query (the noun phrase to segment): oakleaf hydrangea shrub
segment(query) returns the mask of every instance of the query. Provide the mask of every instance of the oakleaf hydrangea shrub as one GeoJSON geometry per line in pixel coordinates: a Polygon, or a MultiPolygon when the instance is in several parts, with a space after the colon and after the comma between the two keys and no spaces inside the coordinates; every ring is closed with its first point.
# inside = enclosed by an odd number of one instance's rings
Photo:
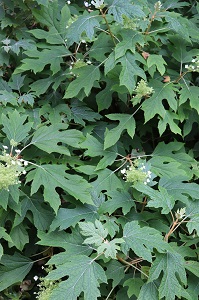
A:
{"type": "Polygon", "coordinates": [[[199,176],[198,160],[199,154],[198,130],[199,116],[198,86],[199,52],[198,20],[199,6],[197,1],[107,0],[82,1],[50,0],[2,0],[0,4],[1,33],[0,62],[0,210],[0,299],[91,300],[152,299],[157,300],[198,299],[198,292],[199,192],[198,180],[199,176]]]}

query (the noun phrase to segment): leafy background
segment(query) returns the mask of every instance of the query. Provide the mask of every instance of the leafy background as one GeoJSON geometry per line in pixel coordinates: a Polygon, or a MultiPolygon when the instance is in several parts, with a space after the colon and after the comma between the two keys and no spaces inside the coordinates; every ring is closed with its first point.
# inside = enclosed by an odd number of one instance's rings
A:
{"type": "Polygon", "coordinates": [[[198,165],[199,147],[198,137],[199,109],[199,79],[198,22],[199,4],[195,1],[149,1],[96,0],[92,2],[56,0],[1,0],[0,6],[1,31],[0,68],[0,131],[1,164],[0,193],[0,299],[53,299],[87,300],[104,299],[139,299],[167,300],[184,299],[197,300],[199,293],[198,277],[199,207],[198,165]]]}

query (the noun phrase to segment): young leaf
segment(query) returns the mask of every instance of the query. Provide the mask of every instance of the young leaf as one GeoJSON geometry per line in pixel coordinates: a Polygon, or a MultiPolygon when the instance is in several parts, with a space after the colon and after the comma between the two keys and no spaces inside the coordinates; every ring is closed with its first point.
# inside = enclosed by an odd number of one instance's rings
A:
{"type": "Polygon", "coordinates": [[[94,224],[90,222],[80,222],[79,225],[81,234],[85,236],[91,236],[84,240],[84,244],[94,244],[97,246],[101,245],[104,241],[108,234],[108,231],[105,229],[100,221],[96,220],[94,224]]]}
{"type": "Polygon", "coordinates": [[[125,243],[121,245],[122,250],[125,254],[126,253],[131,249],[134,251],[137,256],[142,257],[151,263],[152,259],[152,253],[154,248],[158,250],[160,252],[164,252],[167,248],[167,243],[163,241],[162,235],[161,234],[158,230],[151,228],[144,226],[146,227],[140,227],[138,223],[138,221],[131,221],[133,222],[128,222],[124,227],[123,238],[125,242],[125,243]]]}
{"type": "Polygon", "coordinates": [[[58,287],[53,290],[50,300],[56,299],[65,300],[67,295],[68,299],[72,300],[76,300],[82,291],[86,300],[96,300],[101,295],[99,289],[98,289],[101,282],[107,282],[106,276],[103,268],[92,259],[86,256],[81,255],[73,256],[69,256],[65,252],[65,257],[61,262],[56,258],[56,254],[49,262],[50,263],[55,264],[57,269],[53,270],[46,278],[52,280],[60,279],[62,277],[69,276],[68,279],[61,282],[58,287]]]}
{"type": "Polygon", "coordinates": [[[135,121],[133,117],[133,115],[123,114],[111,114],[107,115],[107,117],[112,120],[116,120],[119,121],[119,125],[114,128],[110,130],[107,129],[105,134],[104,149],[106,149],[114,145],[119,139],[119,138],[125,128],[132,139],[133,139],[135,132],[135,121]]]}
{"type": "Polygon", "coordinates": [[[117,252],[119,251],[116,251],[121,249],[121,248],[118,244],[124,243],[124,240],[121,238],[114,238],[114,239],[110,241],[106,240],[97,248],[97,252],[98,254],[103,253],[106,258],[110,258],[116,259],[117,252]]]}
{"type": "Polygon", "coordinates": [[[3,255],[2,260],[1,258],[0,273],[0,291],[2,291],[8,287],[20,281],[22,282],[24,278],[29,272],[33,264],[33,262],[28,258],[19,254],[20,253],[16,253],[13,255],[3,255]]]}
{"type": "Polygon", "coordinates": [[[65,99],[76,97],[81,90],[83,89],[86,95],[87,96],[88,96],[94,84],[94,82],[99,80],[100,78],[100,72],[98,67],[97,66],[90,65],[79,68],[73,72],[78,74],[78,77],[71,82],[66,90],[66,92],[64,96],[65,99]]]}
{"type": "Polygon", "coordinates": [[[175,300],[176,296],[180,298],[181,298],[183,289],[183,285],[182,284],[186,285],[187,281],[187,279],[184,264],[184,260],[182,256],[176,252],[168,252],[164,254],[157,254],[156,258],[150,270],[149,275],[149,282],[151,282],[159,278],[162,271],[163,275],[159,289],[159,297],[160,299],[164,297],[165,297],[165,300],[175,300]]]}

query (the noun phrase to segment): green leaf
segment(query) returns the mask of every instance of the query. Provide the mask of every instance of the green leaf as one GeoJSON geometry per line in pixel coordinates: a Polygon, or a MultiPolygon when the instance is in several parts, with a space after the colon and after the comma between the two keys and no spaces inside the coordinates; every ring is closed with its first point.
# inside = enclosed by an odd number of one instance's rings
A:
{"type": "Polygon", "coordinates": [[[3,126],[3,131],[7,136],[7,137],[10,141],[13,140],[18,143],[19,143],[27,137],[30,130],[32,126],[32,122],[26,123],[25,122],[27,118],[27,115],[22,115],[16,110],[12,111],[14,112],[9,112],[8,114],[8,118],[6,115],[2,115],[2,123],[4,127],[3,126]]]}
{"type": "Polygon", "coordinates": [[[84,241],[85,244],[94,244],[97,246],[101,245],[101,244],[107,236],[108,235],[108,231],[105,229],[100,221],[96,220],[94,224],[90,222],[80,222],[79,225],[81,234],[85,236],[91,236],[87,238],[84,241]]]}
{"type": "Polygon", "coordinates": [[[27,244],[29,241],[29,237],[28,233],[24,227],[24,225],[23,224],[19,224],[19,225],[13,228],[12,229],[10,232],[10,236],[12,240],[9,244],[10,247],[15,246],[18,250],[22,251],[26,243],[27,244]]]}
{"type": "Polygon", "coordinates": [[[150,283],[145,283],[141,288],[138,299],[136,300],[146,300],[150,299],[151,300],[158,300],[160,299],[158,293],[158,289],[155,283],[153,282],[148,282],[150,283]]]}
{"type": "Polygon", "coordinates": [[[31,195],[37,192],[40,186],[43,185],[44,189],[44,200],[48,202],[56,213],[61,202],[59,194],[55,191],[56,187],[60,187],[66,191],[71,195],[77,199],[78,199],[83,203],[93,203],[90,193],[91,189],[91,185],[85,180],[81,177],[77,175],[70,175],[65,172],[66,168],[64,165],[41,165],[37,169],[31,170],[28,174],[26,178],[26,183],[32,181],[31,190],[31,195]],[[78,185],[78,190],[77,188],[78,185]]]}
{"type": "Polygon", "coordinates": [[[97,191],[96,192],[96,193],[100,193],[102,191],[107,190],[105,191],[114,190],[116,186],[118,189],[122,189],[123,188],[123,184],[122,183],[119,179],[114,173],[114,172],[108,169],[103,169],[105,170],[101,170],[94,172],[97,174],[98,178],[93,182],[92,181],[93,190],[97,191]]]}
{"type": "Polygon", "coordinates": [[[34,95],[30,93],[26,94],[24,94],[18,98],[18,103],[20,104],[24,103],[28,104],[33,107],[34,103],[34,101],[35,95],[34,95]]]}
{"type": "Polygon", "coordinates": [[[57,228],[59,227],[60,230],[66,229],[70,227],[70,226],[74,226],[81,220],[90,221],[94,221],[98,216],[97,211],[97,207],[90,205],[77,205],[76,208],[70,209],[64,208],[60,208],[58,211],[57,215],[54,219],[51,225],[50,230],[53,231],[57,228]]]}
{"type": "Polygon", "coordinates": [[[130,194],[126,191],[125,190],[119,191],[118,190],[112,191],[109,190],[106,194],[107,194],[109,198],[107,201],[103,202],[98,211],[99,211],[100,214],[104,213],[108,213],[110,215],[114,212],[119,208],[122,208],[122,211],[125,216],[128,212],[129,212],[131,208],[135,206],[135,203],[130,194]]]}
{"type": "Polygon", "coordinates": [[[99,16],[97,11],[92,12],[88,14],[88,13],[86,10],[83,15],[78,17],[78,19],[74,22],[71,25],[68,29],[67,40],[67,41],[70,47],[73,43],[78,43],[81,39],[82,37],[83,39],[82,34],[85,32],[87,36],[90,40],[93,38],[94,32],[94,28],[96,27],[100,27],[99,21],[98,20],[99,16]]]}
{"type": "Polygon", "coordinates": [[[52,271],[46,278],[51,280],[58,279],[62,277],[69,276],[67,280],[62,281],[57,288],[54,289],[50,298],[51,299],[56,299],[65,300],[67,295],[68,299],[72,300],[76,300],[82,291],[84,294],[84,298],[87,300],[96,300],[100,295],[99,286],[101,282],[107,282],[106,276],[103,268],[92,259],[86,256],[81,255],[69,257],[66,252],[65,257],[61,262],[56,258],[56,254],[49,262],[50,263],[55,264],[57,269],[52,271]]]}
{"type": "Polygon", "coordinates": [[[173,85],[171,83],[169,84],[164,84],[162,83],[158,80],[151,80],[150,82],[150,86],[154,88],[154,93],[150,98],[146,99],[142,105],[142,108],[144,112],[145,118],[145,122],[149,121],[151,119],[157,114],[161,116],[164,120],[165,114],[165,109],[162,103],[162,102],[165,98],[167,100],[170,107],[175,111],[177,110],[177,102],[175,98],[176,94],[175,94],[173,85]]]}
{"type": "Polygon", "coordinates": [[[9,103],[15,106],[19,105],[17,103],[18,94],[13,92],[10,92],[6,90],[0,90],[0,101],[3,105],[7,105],[9,103]]]}
{"type": "Polygon", "coordinates": [[[48,153],[57,152],[63,154],[70,155],[70,153],[67,147],[69,145],[74,147],[79,148],[79,144],[84,140],[84,138],[83,134],[79,131],[75,129],[63,130],[67,128],[65,127],[67,126],[61,126],[64,124],[54,124],[50,126],[43,126],[36,130],[30,143],[30,145],[34,145],[44,151],[48,153]],[[61,146],[60,143],[64,143],[61,146]]]}
{"type": "Polygon", "coordinates": [[[5,228],[1,227],[0,228],[0,239],[2,239],[2,238],[7,241],[10,242],[12,242],[12,238],[11,238],[10,234],[7,233],[5,228]]]}
{"type": "Polygon", "coordinates": [[[86,95],[87,96],[88,96],[94,84],[94,82],[99,80],[100,78],[100,74],[99,67],[97,66],[90,65],[79,68],[73,71],[73,72],[78,74],[78,77],[71,82],[67,88],[65,93],[64,98],[69,99],[67,98],[72,98],[78,95],[79,92],[83,89],[86,95]]]}
{"type": "Polygon", "coordinates": [[[188,200],[189,196],[190,197],[194,199],[199,199],[199,186],[195,183],[191,183],[181,182],[188,179],[183,177],[177,176],[179,177],[174,177],[170,179],[163,177],[161,178],[159,184],[168,191],[168,192],[175,200],[179,200],[184,203],[186,204],[189,203],[188,200]]]}
{"type": "Polygon", "coordinates": [[[185,266],[185,268],[191,272],[193,274],[198,277],[199,277],[199,262],[195,261],[186,261],[185,266]]]}
{"type": "Polygon", "coordinates": [[[113,287],[116,287],[121,281],[124,278],[125,274],[124,272],[125,268],[122,264],[115,260],[112,260],[106,264],[106,269],[107,267],[106,273],[107,279],[112,279],[113,281],[113,287]]]}
{"type": "Polygon", "coordinates": [[[23,72],[28,70],[32,70],[35,74],[42,71],[45,67],[46,65],[50,65],[50,71],[51,69],[53,75],[60,71],[61,67],[61,63],[63,63],[63,58],[71,55],[71,53],[63,46],[50,46],[46,45],[46,49],[42,50],[43,51],[35,50],[29,50],[25,51],[25,53],[29,58],[25,58],[21,61],[22,65],[18,67],[15,72],[23,72]]]}
{"type": "Polygon", "coordinates": [[[112,4],[109,8],[108,12],[109,14],[113,14],[115,21],[119,23],[123,23],[123,16],[126,16],[130,18],[140,18],[145,17],[145,13],[141,10],[140,6],[136,5],[132,5],[129,1],[129,0],[124,1],[118,0],[114,0],[112,4]]]}
{"type": "Polygon", "coordinates": [[[181,135],[181,130],[178,126],[174,121],[179,119],[178,115],[170,111],[166,110],[165,109],[165,114],[164,118],[160,118],[158,125],[158,129],[161,137],[164,131],[165,133],[166,127],[167,129],[167,124],[169,125],[170,129],[173,133],[181,135]]]}
{"type": "Polygon", "coordinates": [[[116,251],[121,249],[119,245],[116,244],[120,244],[125,242],[124,241],[122,238],[114,238],[114,239],[110,241],[106,240],[97,248],[97,252],[100,254],[101,253],[103,253],[106,258],[111,258],[115,259],[118,257],[116,256],[118,251],[116,251]]]}
{"type": "Polygon", "coordinates": [[[18,55],[19,55],[20,51],[20,47],[21,48],[25,50],[29,50],[28,49],[32,50],[36,50],[36,46],[33,40],[29,39],[22,39],[17,41],[11,46],[11,50],[18,55]]]}
{"type": "MultiPolygon", "coordinates": [[[[48,6],[46,2],[46,5],[44,5],[48,7],[42,7],[39,9],[33,9],[32,11],[34,16],[39,22],[40,23],[46,25],[48,29],[48,31],[36,28],[36,29],[28,31],[33,34],[33,35],[39,39],[46,39],[46,41],[50,44],[65,45],[66,36],[67,30],[66,28],[68,24],[68,22],[71,16],[70,15],[70,11],[68,5],[64,5],[64,6],[58,4],[58,1],[54,1],[49,3],[49,0],[48,1],[48,6]]],[[[42,0],[45,1],[47,0],[42,0]]]]}
{"type": "Polygon", "coordinates": [[[116,60],[121,57],[125,56],[125,55],[128,49],[129,50],[134,53],[135,53],[136,48],[136,44],[138,44],[142,46],[144,46],[144,40],[143,35],[136,31],[133,31],[128,29],[128,30],[122,32],[123,36],[123,40],[116,45],[115,50],[115,58],[116,60]],[[129,37],[129,36],[131,36],[130,40],[129,37]]]}
{"type": "Polygon", "coordinates": [[[2,291],[8,287],[9,287],[15,283],[20,282],[22,282],[25,277],[29,272],[33,264],[33,262],[28,258],[19,254],[20,253],[16,253],[13,255],[3,255],[2,260],[1,258],[0,273],[0,291],[2,291]]]}
{"type": "Polygon", "coordinates": [[[188,100],[190,101],[190,105],[193,109],[197,110],[197,111],[199,115],[199,97],[198,90],[199,92],[199,87],[195,86],[186,86],[181,89],[180,94],[179,103],[180,105],[188,101],[188,100]]]}
{"type": "Polygon", "coordinates": [[[160,299],[164,297],[165,297],[165,300],[175,300],[177,295],[177,297],[181,298],[182,293],[183,288],[184,289],[182,284],[186,285],[187,281],[185,269],[184,264],[184,260],[181,255],[176,252],[168,252],[164,254],[157,254],[155,261],[154,261],[149,273],[149,282],[151,282],[159,278],[161,273],[163,272],[163,275],[159,289],[159,297],[160,299]]]}
{"type": "MultiPolygon", "coordinates": [[[[84,240],[77,229],[72,229],[72,234],[58,231],[46,233],[41,231],[39,231],[37,235],[40,240],[40,241],[36,243],[40,245],[47,246],[56,247],[65,249],[67,254],[70,255],[90,255],[92,251],[92,250],[89,245],[83,245],[84,240]]],[[[62,254],[65,255],[65,254],[66,253],[62,254]]]]}
{"type": "Polygon", "coordinates": [[[131,248],[135,253],[136,255],[150,262],[152,261],[152,253],[154,248],[158,250],[160,252],[164,252],[167,248],[167,243],[163,241],[163,239],[161,233],[157,230],[152,228],[146,227],[147,226],[141,228],[137,221],[131,221],[133,222],[128,222],[124,227],[123,238],[125,242],[125,243],[121,246],[124,253],[127,253],[131,248]]]}
{"type": "Polygon", "coordinates": [[[159,187],[159,191],[152,188],[146,185],[139,183],[138,183],[134,185],[134,188],[144,194],[150,197],[148,200],[147,204],[147,208],[148,207],[162,208],[161,213],[163,214],[167,214],[171,211],[175,204],[175,199],[170,195],[168,193],[166,189],[160,186],[159,187]]]}
{"type": "Polygon", "coordinates": [[[162,57],[162,55],[150,54],[150,55],[147,59],[147,64],[148,68],[149,68],[154,65],[155,65],[160,74],[160,75],[164,75],[165,73],[165,66],[163,66],[167,64],[165,60],[162,57]]]}
{"type": "Polygon", "coordinates": [[[110,114],[105,117],[107,117],[111,120],[115,120],[119,121],[119,125],[114,128],[110,130],[107,129],[105,134],[104,149],[106,149],[114,145],[119,139],[124,129],[126,129],[130,137],[133,139],[135,132],[135,121],[133,117],[133,115],[125,114],[110,114]]]}
{"type": "Polygon", "coordinates": [[[196,201],[189,201],[187,206],[186,209],[186,215],[189,219],[189,222],[187,223],[186,224],[188,230],[191,235],[195,229],[198,235],[199,233],[199,205],[198,207],[199,201],[195,200],[196,201]]]}
{"type": "Polygon", "coordinates": [[[116,63],[120,62],[122,66],[122,71],[121,71],[119,79],[120,79],[120,85],[122,85],[126,86],[130,94],[132,94],[136,84],[136,79],[135,81],[136,76],[138,76],[146,80],[146,76],[144,72],[138,65],[136,62],[136,57],[137,56],[133,55],[129,50],[125,55],[116,60],[116,63]]]}
{"type": "MultiPolygon", "coordinates": [[[[128,292],[127,292],[129,299],[132,295],[136,295],[134,296],[138,297],[140,290],[141,286],[143,285],[143,281],[139,278],[131,278],[127,280],[126,280],[123,285],[124,286],[128,286],[128,292]]],[[[151,300],[151,297],[150,298],[151,300]]]]}
{"type": "Polygon", "coordinates": [[[41,195],[36,195],[30,198],[26,194],[24,198],[21,202],[21,214],[16,214],[14,221],[13,227],[20,225],[23,221],[26,216],[30,218],[28,213],[29,211],[32,213],[33,219],[33,223],[38,230],[42,230],[44,231],[48,229],[54,217],[54,215],[53,210],[49,207],[47,207],[44,203],[42,198],[41,195]]]}
{"type": "Polygon", "coordinates": [[[74,22],[71,25],[68,29],[67,38],[67,42],[69,45],[70,46],[74,43],[78,43],[81,39],[82,37],[83,39],[82,35],[85,31],[85,33],[89,39],[92,39],[94,34],[94,28],[96,27],[100,27],[100,25],[98,19],[99,17],[98,12],[93,11],[95,12],[88,13],[86,10],[83,15],[78,17],[78,19],[74,22]]]}
{"type": "Polygon", "coordinates": [[[85,126],[85,122],[84,120],[92,122],[92,121],[95,122],[95,121],[100,119],[101,118],[100,114],[96,113],[83,102],[78,101],[80,100],[75,99],[73,100],[71,100],[71,118],[74,119],[74,122],[83,126],[85,126]]]}

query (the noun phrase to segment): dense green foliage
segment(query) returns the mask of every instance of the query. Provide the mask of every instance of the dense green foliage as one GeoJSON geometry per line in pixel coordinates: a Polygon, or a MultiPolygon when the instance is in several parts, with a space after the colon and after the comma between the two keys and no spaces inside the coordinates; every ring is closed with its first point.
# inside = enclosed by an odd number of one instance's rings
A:
{"type": "Polygon", "coordinates": [[[199,120],[199,55],[198,44],[199,4],[195,1],[112,0],[78,1],[52,0],[0,0],[1,31],[0,68],[0,225],[0,299],[13,299],[68,300],[119,300],[178,299],[197,300],[199,293],[199,247],[199,187],[198,183],[199,171],[197,160],[199,156],[198,128],[199,120]]]}

